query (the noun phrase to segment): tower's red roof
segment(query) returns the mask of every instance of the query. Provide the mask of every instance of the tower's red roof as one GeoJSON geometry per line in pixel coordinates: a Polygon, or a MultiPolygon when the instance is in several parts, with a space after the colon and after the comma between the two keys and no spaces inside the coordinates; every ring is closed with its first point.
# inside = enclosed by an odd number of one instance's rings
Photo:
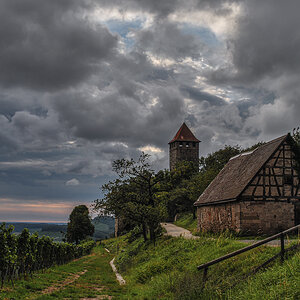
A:
{"type": "Polygon", "coordinates": [[[180,141],[195,142],[200,142],[194,135],[191,131],[187,126],[184,122],[174,137],[169,143],[169,144],[176,141],[180,141]]]}

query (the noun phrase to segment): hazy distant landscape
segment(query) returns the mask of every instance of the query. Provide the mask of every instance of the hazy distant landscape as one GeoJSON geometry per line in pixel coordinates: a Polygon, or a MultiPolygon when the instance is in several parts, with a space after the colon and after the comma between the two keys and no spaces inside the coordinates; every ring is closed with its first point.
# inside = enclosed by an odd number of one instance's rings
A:
{"type": "MultiPolygon", "coordinates": [[[[19,222],[6,222],[7,226],[10,225],[14,225],[14,234],[20,234],[24,228],[28,228],[31,234],[37,232],[40,237],[44,235],[53,238],[54,241],[62,241],[67,230],[67,223],[53,223],[19,222]]],[[[114,218],[110,217],[97,217],[92,220],[92,222],[95,227],[95,232],[93,236],[94,240],[100,240],[111,237],[114,233],[114,218]]]]}

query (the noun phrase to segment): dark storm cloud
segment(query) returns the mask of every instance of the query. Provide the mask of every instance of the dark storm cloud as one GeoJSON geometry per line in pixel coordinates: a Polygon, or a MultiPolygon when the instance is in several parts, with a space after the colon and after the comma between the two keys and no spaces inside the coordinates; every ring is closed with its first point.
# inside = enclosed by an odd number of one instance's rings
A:
{"type": "Polygon", "coordinates": [[[217,72],[213,73],[212,79],[214,83],[226,82],[227,84],[234,81],[250,85],[253,83],[257,84],[260,80],[266,77],[271,78],[276,78],[287,73],[295,73],[299,72],[300,62],[298,55],[300,48],[300,36],[299,29],[300,21],[298,13],[300,6],[299,1],[295,0],[289,1],[288,4],[282,1],[273,1],[269,0],[265,1],[244,1],[241,15],[237,21],[237,29],[235,34],[228,44],[232,55],[232,61],[234,68],[228,63],[219,68],[217,72]]]}
{"type": "Polygon", "coordinates": [[[143,99],[137,100],[133,98],[126,98],[122,95],[114,93],[108,96],[96,98],[89,98],[88,95],[81,95],[75,94],[71,96],[61,95],[55,102],[55,108],[59,113],[61,122],[66,124],[72,131],[75,137],[82,138],[91,141],[100,141],[115,142],[120,141],[128,144],[132,147],[140,147],[146,144],[164,145],[169,130],[175,119],[182,118],[183,110],[183,103],[181,98],[176,89],[170,88],[161,88],[153,87],[150,95],[143,94],[143,99]],[[148,105],[153,100],[153,105],[148,105]],[[146,105],[145,102],[148,96],[146,105]]]}
{"type": "Polygon", "coordinates": [[[238,34],[232,42],[233,50],[233,60],[234,64],[238,69],[238,75],[243,77],[244,80],[256,80],[266,76],[276,77],[285,72],[298,72],[300,67],[300,61],[298,55],[300,48],[300,35],[299,28],[300,22],[299,13],[300,5],[299,1],[294,0],[287,3],[278,0],[274,1],[246,1],[245,15],[239,20],[238,34]]]}
{"type": "Polygon", "coordinates": [[[219,97],[209,93],[201,91],[201,89],[194,88],[194,87],[187,86],[183,86],[179,88],[185,96],[194,100],[202,102],[202,101],[206,101],[210,103],[211,105],[220,106],[225,105],[226,103],[223,99],[219,97]]]}
{"type": "Polygon", "coordinates": [[[241,14],[237,20],[237,27],[228,44],[232,60],[225,62],[219,68],[207,75],[208,80],[213,84],[225,87],[239,85],[254,91],[250,102],[244,101],[237,104],[245,121],[241,133],[259,137],[259,139],[269,139],[286,133],[299,125],[300,105],[299,100],[300,96],[299,77],[300,61],[298,55],[300,48],[300,34],[298,29],[300,24],[298,13],[300,6],[299,1],[294,0],[287,2],[266,0],[268,1],[244,1],[242,7],[241,14]],[[255,100],[255,90],[264,91],[265,95],[255,100]]]}
{"type": "Polygon", "coordinates": [[[99,70],[101,59],[106,58],[113,52],[117,42],[117,38],[101,25],[92,25],[83,16],[83,7],[86,2],[74,1],[50,1],[44,2],[36,0],[24,1],[1,1],[0,8],[0,85],[5,86],[20,86],[44,90],[58,89],[77,84],[86,79],[94,72],[99,70]]]}

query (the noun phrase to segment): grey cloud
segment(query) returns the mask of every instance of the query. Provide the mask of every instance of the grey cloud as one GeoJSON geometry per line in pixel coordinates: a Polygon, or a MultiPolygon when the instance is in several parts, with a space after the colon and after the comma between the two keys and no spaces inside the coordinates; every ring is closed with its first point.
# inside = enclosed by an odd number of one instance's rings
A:
{"type": "Polygon", "coordinates": [[[265,77],[274,78],[286,73],[299,73],[300,63],[298,56],[300,49],[300,36],[299,29],[300,21],[298,13],[300,6],[299,1],[295,0],[289,1],[288,4],[282,1],[273,1],[269,0],[265,1],[256,1],[245,1],[241,15],[239,19],[236,33],[228,45],[232,53],[233,63],[235,71],[231,70],[231,65],[225,65],[213,74],[214,82],[222,81],[229,82],[234,80],[246,84],[256,83],[265,77]]]}
{"type": "Polygon", "coordinates": [[[22,86],[37,89],[47,90],[64,88],[81,82],[99,69],[102,58],[107,58],[117,45],[117,38],[110,33],[106,28],[90,24],[84,17],[78,1],[52,1],[45,3],[36,0],[26,1],[26,4],[14,0],[1,2],[0,9],[0,85],[5,86],[22,86]]]}
{"type": "Polygon", "coordinates": [[[280,1],[244,1],[239,19],[237,21],[237,29],[228,44],[232,59],[232,62],[226,62],[215,71],[211,72],[207,78],[211,84],[233,87],[237,84],[253,91],[249,101],[240,101],[237,106],[244,121],[240,135],[252,137],[256,136],[260,140],[268,140],[285,133],[298,126],[299,122],[300,107],[299,100],[300,96],[299,79],[300,61],[298,55],[300,48],[300,34],[298,29],[300,24],[298,13],[300,6],[299,1],[293,0],[287,3],[280,1]]]}
{"type": "Polygon", "coordinates": [[[152,89],[147,101],[137,101],[131,98],[125,98],[115,93],[102,98],[92,99],[85,95],[61,95],[55,102],[55,108],[59,114],[61,122],[65,124],[73,132],[74,136],[91,141],[123,142],[135,147],[139,147],[145,144],[152,143],[161,146],[171,124],[183,114],[183,104],[182,100],[177,92],[171,88],[167,89],[157,88],[152,89]],[[153,105],[148,106],[151,98],[155,99],[153,105]]]}
{"type": "Polygon", "coordinates": [[[171,58],[177,60],[181,60],[187,57],[190,57],[195,59],[200,57],[200,53],[204,45],[192,35],[183,33],[179,28],[178,24],[164,21],[155,23],[153,27],[145,29],[136,33],[137,42],[139,47],[143,50],[147,50],[154,54],[164,58],[171,58]]]}
{"type": "MultiPolygon", "coordinates": [[[[19,1],[12,0],[0,3],[0,162],[4,162],[0,169],[0,191],[6,197],[21,199],[48,199],[54,203],[62,199],[69,201],[90,201],[98,197],[101,184],[112,178],[111,162],[117,158],[138,156],[141,148],[147,145],[159,147],[162,151],[153,154],[152,159],[156,169],[168,166],[168,142],[174,135],[183,121],[189,122],[195,134],[201,141],[200,154],[205,155],[222,147],[226,144],[247,146],[260,140],[267,140],[288,130],[299,118],[300,113],[299,61],[296,55],[298,47],[298,20],[293,12],[289,13],[288,5],[277,2],[204,0],[164,1],[112,0],[108,1],[54,0],[43,2],[36,0],[19,1]],[[230,3],[243,3],[243,16],[237,21],[236,32],[226,49],[222,41],[216,45],[202,46],[200,33],[181,29],[182,24],[173,23],[166,17],[173,13],[188,13],[193,10],[209,10],[211,14],[225,16],[230,13],[230,3]],[[103,25],[96,26],[87,16],[97,6],[143,14],[142,18],[150,13],[155,25],[143,29],[132,29],[129,47],[127,37],[112,35],[103,25]],[[150,54],[175,61],[171,65],[153,64],[150,54]],[[80,186],[66,187],[65,183],[73,177],[80,181],[80,186]],[[288,18],[281,17],[280,9],[286,14],[291,14],[288,18]],[[219,68],[212,76],[206,71],[219,68]],[[210,88],[221,96],[206,91],[210,88]],[[185,57],[193,58],[184,62],[185,57]]],[[[292,9],[297,11],[296,1],[292,9]]]]}
{"type": "Polygon", "coordinates": [[[220,106],[225,105],[226,103],[223,99],[219,97],[206,92],[204,92],[197,88],[188,86],[181,86],[180,89],[181,90],[183,94],[192,99],[198,101],[206,101],[210,103],[211,105],[220,106]]]}
{"type": "Polygon", "coordinates": [[[220,15],[224,15],[228,14],[231,10],[228,5],[233,3],[240,2],[240,0],[188,0],[184,1],[174,0],[151,0],[153,1],[145,0],[97,0],[99,6],[114,7],[116,6],[119,7],[120,11],[135,10],[139,10],[148,12],[153,14],[157,17],[161,19],[166,17],[172,13],[178,11],[190,11],[195,9],[199,10],[209,10],[214,12],[220,15]]]}
{"type": "Polygon", "coordinates": [[[168,15],[172,12],[177,9],[181,1],[177,0],[167,0],[163,1],[157,0],[150,1],[146,0],[124,0],[126,1],[120,0],[98,0],[98,5],[101,7],[105,6],[108,7],[119,7],[120,11],[135,10],[140,10],[155,14],[159,17],[163,17],[168,15]]]}

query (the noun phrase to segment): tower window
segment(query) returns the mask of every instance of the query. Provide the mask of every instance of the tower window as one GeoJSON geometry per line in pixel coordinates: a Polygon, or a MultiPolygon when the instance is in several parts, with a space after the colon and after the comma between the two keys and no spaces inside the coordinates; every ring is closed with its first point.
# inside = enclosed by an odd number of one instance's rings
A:
{"type": "Polygon", "coordinates": [[[189,142],[186,142],[186,147],[189,147],[189,142]]]}
{"type": "Polygon", "coordinates": [[[181,143],[180,141],[179,146],[182,147],[183,145],[182,141],[181,143]]]}

